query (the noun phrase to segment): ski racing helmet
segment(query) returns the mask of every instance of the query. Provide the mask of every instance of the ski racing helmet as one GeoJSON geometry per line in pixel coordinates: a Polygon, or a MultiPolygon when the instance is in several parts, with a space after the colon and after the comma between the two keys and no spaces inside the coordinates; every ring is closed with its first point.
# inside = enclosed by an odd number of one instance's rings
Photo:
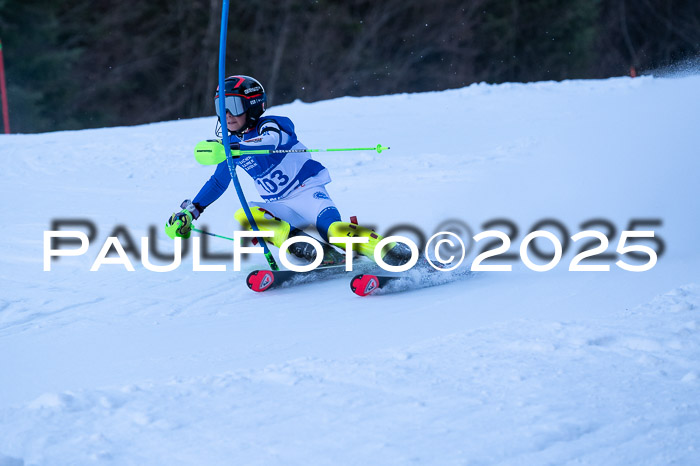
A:
{"type": "MultiPolygon", "coordinates": [[[[225,106],[228,111],[235,116],[246,114],[246,124],[238,131],[242,133],[252,128],[257,124],[258,120],[266,108],[267,96],[261,83],[252,77],[241,75],[234,75],[226,78],[224,82],[225,106]]],[[[214,98],[215,109],[218,117],[219,115],[219,88],[217,87],[214,98]]]]}

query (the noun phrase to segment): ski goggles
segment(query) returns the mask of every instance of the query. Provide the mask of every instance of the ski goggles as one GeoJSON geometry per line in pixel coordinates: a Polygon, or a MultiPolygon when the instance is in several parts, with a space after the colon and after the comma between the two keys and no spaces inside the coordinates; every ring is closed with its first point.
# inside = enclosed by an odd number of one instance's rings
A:
{"type": "MultiPolygon", "coordinates": [[[[225,104],[226,110],[234,116],[238,116],[243,115],[246,111],[246,107],[243,100],[240,96],[232,95],[225,95],[225,104]]],[[[216,113],[220,118],[220,112],[219,99],[218,96],[215,100],[215,107],[216,113]]]]}

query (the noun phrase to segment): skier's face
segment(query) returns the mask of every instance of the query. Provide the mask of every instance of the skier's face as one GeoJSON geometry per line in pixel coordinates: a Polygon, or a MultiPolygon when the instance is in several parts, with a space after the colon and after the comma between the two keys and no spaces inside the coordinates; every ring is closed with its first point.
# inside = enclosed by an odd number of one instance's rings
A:
{"type": "Polygon", "coordinates": [[[246,114],[236,116],[232,115],[227,109],[226,117],[228,130],[232,132],[239,131],[245,125],[246,119],[246,114]]]}

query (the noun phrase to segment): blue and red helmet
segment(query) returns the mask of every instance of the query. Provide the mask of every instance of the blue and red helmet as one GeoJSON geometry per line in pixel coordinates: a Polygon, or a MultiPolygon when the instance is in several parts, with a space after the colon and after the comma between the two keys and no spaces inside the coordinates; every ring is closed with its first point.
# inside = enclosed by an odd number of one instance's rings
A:
{"type": "MultiPolygon", "coordinates": [[[[246,114],[246,123],[243,129],[244,131],[255,126],[258,120],[266,108],[267,96],[261,83],[251,77],[242,75],[236,75],[226,78],[224,82],[225,96],[225,104],[226,110],[235,116],[246,114]]],[[[219,115],[219,97],[220,95],[218,85],[214,97],[215,108],[217,116],[219,115]]]]}

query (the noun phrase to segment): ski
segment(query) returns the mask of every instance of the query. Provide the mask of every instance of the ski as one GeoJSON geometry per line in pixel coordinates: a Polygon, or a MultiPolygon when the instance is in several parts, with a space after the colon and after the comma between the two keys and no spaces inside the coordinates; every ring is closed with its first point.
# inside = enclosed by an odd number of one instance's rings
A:
{"type": "Polygon", "coordinates": [[[369,274],[359,274],[351,279],[350,285],[352,292],[360,296],[366,296],[387,285],[389,282],[401,279],[401,276],[388,276],[369,274]]]}
{"type": "Polygon", "coordinates": [[[419,268],[421,269],[395,274],[374,274],[370,273],[358,274],[353,277],[350,282],[350,287],[353,292],[359,296],[367,296],[373,294],[379,290],[383,290],[389,292],[397,292],[406,291],[440,285],[452,282],[469,276],[472,273],[468,271],[458,271],[448,272],[440,271],[430,268],[419,268]]]}
{"type": "Polygon", "coordinates": [[[288,270],[281,270],[275,271],[263,269],[255,270],[249,273],[246,280],[247,286],[252,290],[258,292],[263,292],[275,288],[310,283],[344,276],[342,275],[355,273],[359,270],[369,271],[375,267],[374,263],[368,261],[366,262],[356,261],[352,271],[345,271],[345,263],[337,265],[320,266],[313,270],[308,272],[299,272],[288,270]]]}

